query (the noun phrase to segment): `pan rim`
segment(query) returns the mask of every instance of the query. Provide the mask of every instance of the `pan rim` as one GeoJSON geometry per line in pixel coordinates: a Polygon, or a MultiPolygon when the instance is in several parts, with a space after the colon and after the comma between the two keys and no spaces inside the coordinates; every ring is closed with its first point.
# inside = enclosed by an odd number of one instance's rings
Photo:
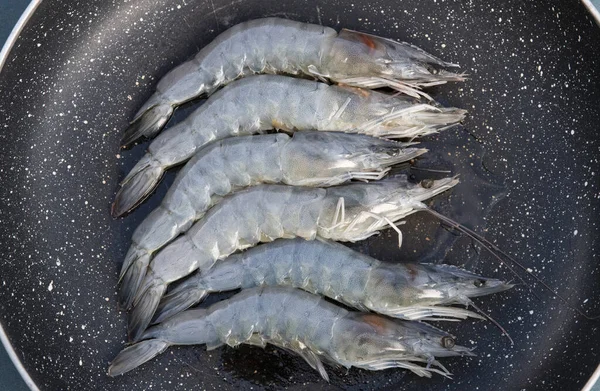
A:
{"type": "Polygon", "coordinates": [[[582,2],[587,9],[595,20],[598,25],[599,27],[600,25],[600,10],[593,4],[591,0],[582,0],[582,2]]]}
{"type": "MultiPolygon", "coordinates": [[[[13,28],[9,36],[4,44],[0,53],[0,74],[9,54],[22,30],[43,0],[31,0],[31,1],[13,28]]],[[[32,391],[39,391],[39,389],[20,360],[9,339],[5,331],[1,321],[0,322],[0,340],[10,359],[26,385],[32,391]]]]}
{"type": "Polygon", "coordinates": [[[16,41],[20,33],[23,29],[25,25],[29,20],[39,5],[41,4],[42,0],[31,0],[31,1],[13,28],[11,32],[3,46],[0,52],[0,72],[1,72],[10,52],[16,41]]]}

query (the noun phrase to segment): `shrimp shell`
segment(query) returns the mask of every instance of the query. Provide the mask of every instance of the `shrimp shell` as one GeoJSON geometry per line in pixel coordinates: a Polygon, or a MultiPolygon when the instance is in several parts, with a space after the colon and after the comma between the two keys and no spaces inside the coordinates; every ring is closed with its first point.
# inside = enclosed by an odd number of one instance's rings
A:
{"type": "Polygon", "coordinates": [[[159,323],[201,301],[208,293],[260,286],[291,286],[322,295],[363,311],[372,311],[404,320],[456,320],[470,317],[485,319],[470,311],[452,307],[436,307],[440,305],[470,304],[470,297],[482,296],[509,289],[513,285],[494,279],[485,278],[454,266],[427,264],[395,264],[383,263],[338,243],[318,240],[291,239],[277,241],[259,246],[242,253],[235,254],[216,264],[206,273],[197,273],[183,282],[165,296],[158,307],[154,323],[159,323]]]}
{"type": "Polygon", "coordinates": [[[162,249],[148,266],[149,257],[138,258],[126,272],[121,289],[126,303],[135,298],[129,325],[131,339],[137,339],[150,322],[162,296],[169,284],[199,269],[203,271],[207,270],[217,261],[239,250],[251,247],[260,242],[269,242],[279,238],[299,237],[310,241],[318,237],[342,241],[356,241],[364,239],[404,217],[426,207],[421,201],[432,197],[458,184],[457,178],[447,178],[435,181],[427,188],[408,182],[406,175],[367,184],[358,183],[325,189],[274,185],[262,185],[244,190],[227,197],[214,207],[185,233],[162,249]]]}
{"type": "Polygon", "coordinates": [[[423,96],[431,98],[420,91],[420,87],[442,84],[448,81],[462,81],[463,76],[441,69],[455,65],[441,60],[412,45],[350,30],[342,30],[339,34],[331,28],[276,18],[264,18],[239,24],[227,30],[200,51],[193,59],[178,66],[165,75],[158,83],[156,91],[137,113],[132,123],[123,136],[122,145],[127,144],[142,136],[153,136],[166,124],[176,106],[202,95],[209,95],[221,86],[245,76],[257,73],[303,75],[365,88],[377,88],[387,86],[416,97],[423,96]]]}
{"type": "Polygon", "coordinates": [[[437,361],[435,357],[473,356],[472,350],[455,344],[455,339],[450,334],[423,323],[394,320],[379,315],[351,312],[328,302],[319,296],[290,287],[265,287],[244,290],[230,299],[216,303],[207,309],[202,309],[186,311],[161,324],[148,329],[143,336],[144,340],[122,350],[112,362],[108,370],[109,376],[118,376],[143,364],[173,345],[188,345],[205,344],[208,351],[223,345],[236,346],[245,343],[264,347],[268,343],[295,352],[305,359],[310,366],[318,371],[324,379],[329,379],[321,359],[348,368],[354,367],[375,370],[390,368],[406,368],[420,376],[431,377],[433,372],[449,377],[449,371],[437,361]],[[427,362],[427,366],[418,365],[427,362]]]}
{"type": "Polygon", "coordinates": [[[465,111],[453,108],[441,108],[426,104],[417,104],[411,99],[390,96],[349,87],[331,86],[321,83],[281,76],[262,75],[248,78],[235,82],[213,96],[184,121],[169,129],[152,142],[146,153],[122,182],[112,210],[113,216],[120,216],[132,208],[154,189],[167,169],[186,161],[209,142],[229,137],[261,133],[276,128],[290,131],[303,130],[336,131],[371,135],[376,137],[409,138],[430,134],[458,123],[464,118],[465,111]],[[128,203],[123,199],[131,199],[128,203]]]}

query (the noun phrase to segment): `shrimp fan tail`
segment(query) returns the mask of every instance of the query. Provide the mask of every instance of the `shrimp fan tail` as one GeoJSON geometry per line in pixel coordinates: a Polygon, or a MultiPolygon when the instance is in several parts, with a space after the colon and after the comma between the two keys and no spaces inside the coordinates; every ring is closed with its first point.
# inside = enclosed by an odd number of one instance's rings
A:
{"type": "Polygon", "coordinates": [[[138,171],[124,182],[118,192],[112,205],[111,213],[113,217],[120,217],[134,209],[148,197],[157,186],[164,172],[164,168],[156,165],[148,165],[138,171]]]}
{"type": "Polygon", "coordinates": [[[155,339],[143,341],[128,347],[121,351],[111,363],[108,369],[108,375],[112,377],[118,376],[130,371],[145,363],[166,350],[170,344],[166,341],[155,339]]]}
{"type": "Polygon", "coordinates": [[[124,273],[119,294],[119,300],[121,308],[130,309],[133,304],[134,300],[139,289],[146,274],[147,268],[150,261],[150,254],[146,253],[134,260],[132,264],[124,273]]]}
{"type": "Polygon", "coordinates": [[[159,282],[152,285],[146,290],[143,293],[137,302],[131,314],[128,326],[128,333],[132,341],[137,341],[141,338],[143,333],[149,325],[158,306],[161,298],[166,290],[167,285],[161,282],[159,282]]]}
{"type": "Polygon", "coordinates": [[[122,147],[125,147],[142,137],[150,138],[156,135],[164,126],[167,123],[173,112],[173,107],[167,103],[159,103],[149,108],[136,118],[125,131],[122,137],[121,142],[122,147]]]}
{"type": "Polygon", "coordinates": [[[208,295],[208,291],[199,289],[196,287],[189,287],[187,289],[165,296],[159,305],[152,323],[160,323],[185,310],[201,302],[208,295]]]}

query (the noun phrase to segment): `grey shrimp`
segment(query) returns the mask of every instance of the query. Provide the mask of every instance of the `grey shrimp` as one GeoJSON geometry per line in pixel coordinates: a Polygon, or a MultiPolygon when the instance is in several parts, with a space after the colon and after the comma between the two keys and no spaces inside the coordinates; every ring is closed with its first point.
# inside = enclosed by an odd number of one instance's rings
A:
{"type": "Polygon", "coordinates": [[[312,81],[272,75],[260,75],[240,80],[228,86],[214,95],[184,121],[167,130],[151,143],[146,154],[134,167],[122,182],[112,210],[114,217],[122,215],[131,209],[148,195],[158,184],[165,170],[188,160],[201,148],[209,142],[227,137],[263,133],[270,129],[335,131],[364,134],[379,137],[411,139],[432,133],[456,124],[464,118],[465,111],[460,109],[436,107],[428,104],[420,104],[407,97],[392,97],[384,94],[348,87],[332,86],[312,81]]]}
{"type": "Polygon", "coordinates": [[[457,345],[453,336],[441,330],[420,322],[408,322],[388,318],[375,314],[348,311],[324,300],[320,296],[289,287],[265,287],[244,290],[230,299],[216,303],[209,308],[186,311],[161,324],[148,329],[142,336],[144,340],[122,350],[112,362],[108,370],[109,376],[117,376],[134,369],[174,345],[205,345],[208,351],[223,345],[237,346],[243,343],[261,346],[271,344],[297,353],[327,381],[328,377],[322,360],[348,368],[355,367],[370,370],[381,370],[391,368],[405,368],[420,376],[431,377],[433,373],[449,376],[449,371],[437,361],[436,357],[474,356],[470,349],[457,345]]]}
{"type": "Polygon", "coordinates": [[[235,254],[216,264],[208,272],[195,274],[180,284],[165,296],[158,307],[154,323],[159,323],[203,300],[208,293],[260,286],[291,286],[322,295],[363,311],[371,311],[405,320],[457,320],[469,317],[484,318],[472,312],[453,307],[444,307],[454,304],[471,305],[470,298],[491,294],[509,289],[514,286],[496,279],[486,278],[451,265],[436,264],[394,264],[381,262],[338,243],[320,240],[308,241],[301,239],[282,239],[235,254]]]}
{"type": "Polygon", "coordinates": [[[419,210],[428,209],[422,202],[456,185],[459,181],[453,177],[434,181],[426,187],[409,182],[405,175],[366,184],[358,183],[324,189],[276,185],[263,185],[247,189],[226,197],[186,232],[161,250],[148,265],[149,257],[138,258],[127,270],[121,286],[121,294],[127,303],[134,297],[134,306],[129,323],[129,335],[134,340],[138,339],[151,320],[162,296],[169,284],[184,277],[198,269],[202,272],[211,268],[216,261],[223,259],[238,250],[252,247],[260,242],[268,242],[280,238],[299,237],[310,241],[318,237],[340,241],[359,241],[376,234],[380,230],[419,210]]]}
{"type": "Polygon", "coordinates": [[[227,30],[205,47],[192,59],[173,69],[160,80],[153,95],[144,104],[125,133],[122,141],[125,145],[142,136],[150,137],[160,131],[172,114],[175,107],[202,95],[209,95],[221,86],[248,75],[260,73],[302,75],[364,88],[390,87],[415,97],[423,96],[430,98],[419,88],[446,83],[448,81],[463,81],[463,76],[443,69],[456,66],[441,60],[412,45],[346,29],[339,33],[328,27],[275,18],[264,18],[239,24],[227,30]]]}
{"type": "MultiPolygon", "coordinates": [[[[402,143],[360,135],[329,132],[302,132],[289,136],[283,133],[225,139],[209,144],[195,155],[180,172],[161,203],[138,227],[133,234],[132,243],[123,263],[121,278],[133,263],[144,257],[150,259],[152,254],[188,228],[223,197],[242,188],[263,183],[280,183],[299,186],[326,187],[340,184],[355,179],[364,181],[381,179],[394,164],[412,159],[428,151],[420,148],[404,148],[402,143]]],[[[128,309],[131,305],[131,297],[129,302],[122,300],[121,305],[128,309]]]]}

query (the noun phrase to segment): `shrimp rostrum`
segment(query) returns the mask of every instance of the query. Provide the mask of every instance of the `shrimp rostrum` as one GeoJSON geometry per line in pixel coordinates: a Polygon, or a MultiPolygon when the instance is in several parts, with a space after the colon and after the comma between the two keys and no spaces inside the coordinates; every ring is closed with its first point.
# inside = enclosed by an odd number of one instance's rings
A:
{"type": "Polygon", "coordinates": [[[175,107],[202,95],[210,94],[221,86],[241,77],[258,73],[302,75],[364,88],[390,87],[415,97],[428,96],[419,90],[423,87],[463,80],[463,76],[443,69],[457,66],[441,60],[410,44],[345,29],[339,33],[327,27],[277,18],[264,18],[239,24],[227,30],[200,51],[193,59],[180,65],[169,72],[159,81],[155,92],[137,113],[131,125],[125,132],[122,143],[126,145],[141,136],[153,136],[164,126],[172,114],[175,107]]]}
{"type": "Polygon", "coordinates": [[[338,243],[320,240],[308,241],[301,239],[282,239],[235,254],[216,264],[207,272],[197,273],[181,283],[164,297],[158,308],[154,322],[159,323],[197,303],[201,302],[208,293],[263,286],[291,286],[322,295],[363,311],[371,311],[405,320],[457,320],[469,317],[483,318],[473,312],[449,306],[453,304],[471,305],[471,298],[508,290],[513,285],[494,279],[486,278],[451,265],[435,264],[394,264],[381,262],[338,243]]]}
{"type": "MultiPolygon", "coordinates": [[[[333,186],[351,180],[374,180],[382,178],[394,164],[412,159],[426,152],[424,148],[405,148],[398,142],[360,135],[326,132],[300,132],[290,137],[284,133],[224,139],[213,143],[200,150],[182,169],[160,205],[140,224],[133,234],[132,243],[123,263],[121,277],[138,258],[150,258],[152,254],[188,228],[224,196],[245,187],[266,183],[281,183],[289,185],[321,187],[333,186]]],[[[132,302],[122,301],[122,306],[129,307],[132,302]]],[[[127,204],[131,197],[123,195],[127,204]]]]}
{"type": "Polygon", "coordinates": [[[111,364],[108,371],[110,376],[120,375],[143,364],[173,345],[195,345],[204,344],[209,351],[223,345],[236,346],[243,343],[261,346],[272,344],[298,354],[327,381],[328,377],[322,361],[348,368],[355,367],[370,370],[381,370],[389,368],[405,368],[420,376],[431,377],[433,372],[449,377],[449,371],[438,361],[437,357],[474,356],[470,349],[456,345],[454,336],[424,323],[395,320],[375,314],[351,312],[326,301],[320,296],[289,287],[265,287],[244,290],[230,299],[216,303],[209,308],[185,311],[165,322],[149,329],[142,336],[143,341],[126,348],[118,354],[111,364]]]}
{"type": "Polygon", "coordinates": [[[129,332],[132,339],[137,339],[150,322],[162,296],[168,285],[198,269],[202,272],[211,268],[215,262],[228,256],[235,251],[251,247],[260,242],[268,242],[280,238],[300,237],[311,241],[318,237],[340,241],[359,241],[371,236],[411,213],[428,208],[422,202],[456,185],[459,181],[452,177],[429,182],[426,187],[408,181],[405,175],[370,183],[357,183],[325,189],[276,185],[263,185],[243,190],[226,197],[186,232],[161,250],[148,265],[149,257],[139,257],[127,270],[121,287],[126,303],[133,296],[135,300],[129,323],[129,332]]]}
{"type": "Polygon", "coordinates": [[[365,91],[356,88],[332,86],[312,81],[281,76],[261,75],[240,80],[228,86],[214,95],[182,122],[164,132],[149,146],[147,152],[122,182],[112,210],[113,216],[120,216],[129,211],[145,198],[158,184],[165,170],[188,160],[205,145],[212,141],[234,136],[250,135],[276,129],[291,131],[304,130],[334,131],[363,134],[379,137],[411,139],[436,132],[461,121],[465,114],[464,110],[453,108],[442,108],[427,104],[419,104],[410,98],[389,96],[381,93],[365,91]]]}

